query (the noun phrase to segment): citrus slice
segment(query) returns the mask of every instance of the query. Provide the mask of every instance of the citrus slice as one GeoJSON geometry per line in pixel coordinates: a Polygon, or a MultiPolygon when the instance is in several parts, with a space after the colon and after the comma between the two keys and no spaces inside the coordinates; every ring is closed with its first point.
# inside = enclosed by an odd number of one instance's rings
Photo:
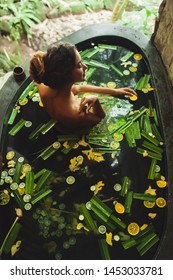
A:
{"type": "Polygon", "coordinates": [[[156,181],[157,186],[160,188],[165,188],[167,186],[167,182],[163,180],[160,180],[156,181]]]}
{"type": "Polygon", "coordinates": [[[136,72],[137,71],[137,67],[132,66],[128,68],[130,69],[129,70],[132,72],[136,72]]]}
{"type": "Polygon", "coordinates": [[[125,75],[129,75],[130,73],[130,71],[128,70],[124,70],[123,73],[125,75]]]}
{"type": "Polygon", "coordinates": [[[128,225],[127,230],[130,235],[134,235],[133,236],[138,234],[140,229],[138,224],[134,222],[132,222],[128,225]]]}
{"type": "Polygon", "coordinates": [[[123,134],[119,133],[114,133],[113,136],[114,140],[118,142],[122,141],[124,137],[123,138],[123,134]]]}
{"type": "Polygon", "coordinates": [[[111,81],[107,83],[108,88],[116,88],[116,83],[111,81]]]}
{"type": "Polygon", "coordinates": [[[116,191],[120,191],[122,187],[121,188],[121,184],[118,184],[118,183],[114,185],[114,190],[116,191]]]}
{"type": "Polygon", "coordinates": [[[165,207],[166,205],[166,200],[162,197],[158,197],[156,200],[156,205],[161,208],[165,207]]]}
{"type": "Polygon", "coordinates": [[[147,228],[148,226],[148,224],[143,224],[140,228],[141,231],[147,228]]]}
{"type": "Polygon", "coordinates": [[[136,101],[138,99],[137,95],[133,94],[135,95],[132,95],[129,97],[131,101],[136,101]]]}
{"type": "Polygon", "coordinates": [[[145,207],[148,208],[153,208],[155,205],[155,201],[145,201],[143,202],[145,207]]]}
{"type": "Polygon", "coordinates": [[[135,54],[133,55],[135,56],[133,56],[135,60],[141,60],[142,59],[142,55],[137,53],[135,54]]]}
{"type": "Polygon", "coordinates": [[[19,100],[19,104],[22,106],[26,105],[28,102],[28,98],[23,98],[19,100]]]}
{"type": "Polygon", "coordinates": [[[8,160],[10,160],[14,158],[15,154],[15,152],[13,151],[9,151],[8,153],[7,151],[6,158],[8,160]]]}
{"type": "Polygon", "coordinates": [[[10,195],[8,194],[9,193],[4,191],[6,190],[0,192],[0,205],[5,205],[9,203],[10,199],[10,195]]]}
{"type": "Polygon", "coordinates": [[[116,141],[112,141],[110,144],[110,146],[112,149],[116,149],[119,148],[120,144],[120,143],[116,141]]]}
{"type": "Polygon", "coordinates": [[[69,176],[66,178],[66,182],[69,184],[73,184],[75,182],[75,178],[73,176],[69,176]]]}
{"type": "Polygon", "coordinates": [[[115,205],[115,211],[120,214],[123,214],[125,210],[124,206],[120,203],[118,201],[115,205]]]}

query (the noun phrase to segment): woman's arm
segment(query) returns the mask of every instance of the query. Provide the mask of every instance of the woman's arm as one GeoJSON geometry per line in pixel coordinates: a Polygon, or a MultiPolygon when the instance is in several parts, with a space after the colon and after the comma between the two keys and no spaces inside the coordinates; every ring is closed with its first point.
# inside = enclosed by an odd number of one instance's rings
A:
{"type": "Polygon", "coordinates": [[[105,117],[105,113],[97,97],[92,95],[88,95],[88,96],[82,98],[80,103],[79,112],[80,112],[84,111],[87,115],[90,111],[90,109],[92,109],[92,113],[98,117],[102,119],[103,118],[105,117]]]}
{"type": "Polygon", "coordinates": [[[116,96],[122,96],[127,95],[131,96],[133,95],[137,95],[137,93],[132,89],[127,87],[115,89],[108,88],[90,85],[74,85],[72,89],[75,95],[76,94],[84,92],[89,92],[105,94],[116,96]]]}

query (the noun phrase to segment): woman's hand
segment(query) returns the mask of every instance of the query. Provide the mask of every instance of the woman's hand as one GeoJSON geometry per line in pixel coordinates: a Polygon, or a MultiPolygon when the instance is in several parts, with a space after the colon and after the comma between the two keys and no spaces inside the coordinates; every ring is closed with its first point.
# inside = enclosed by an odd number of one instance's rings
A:
{"type": "Polygon", "coordinates": [[[89,111],[94,105],[97,100],[98,102],[98,98],[96,96],[92,95],[87,95],[89,96],[82,97],[79,108],[79,112],[84,111],[87,113],[89,113],[89,111]]]}
{"type": "Polygon", "coordinates": [[[127,96],[137,95],[137,94],[133,89],[126,87],[122,88],[120,88],[116,89],[117,95],[118,96],[129,95],[127,96]]]}

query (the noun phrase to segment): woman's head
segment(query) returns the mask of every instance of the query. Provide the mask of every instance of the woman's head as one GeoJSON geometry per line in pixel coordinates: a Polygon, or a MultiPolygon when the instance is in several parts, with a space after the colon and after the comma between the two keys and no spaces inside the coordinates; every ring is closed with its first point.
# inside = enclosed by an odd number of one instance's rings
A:
{"type": "Polygon", "coordinates": [[[60,43],[56,46],[53,46],[48,49],[47,52],[43,52],[39,51],[33,55],[33,56],[30,62],[30,74],[32,79],[37,83],[43,83],[48,86],[52,88],[58,89],[63,87],[64,86],[68,83],[72,82],[72,74],[75,67],[76,61],[76,47],[73,45],[69,43],[60,43]]]}

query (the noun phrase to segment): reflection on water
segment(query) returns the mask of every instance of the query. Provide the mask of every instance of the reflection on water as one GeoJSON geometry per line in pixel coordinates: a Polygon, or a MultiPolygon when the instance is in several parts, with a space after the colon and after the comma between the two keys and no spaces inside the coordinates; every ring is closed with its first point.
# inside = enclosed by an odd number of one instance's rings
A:
{"type": "Polygon", "coordinates": [[[1,236],[1,256],[5,259],[138,259],[153,259],[164,229],[166,197],[166,178],[163,153],[164,147],[159,119],[155,105],[154,92],[150,74],[142,56],[120,46],[98,45],[86,50],[81,51],[82,60],[88,65],[87,76],[87,83],[112,87],[120,87],[129,86],[136,89],[139,98],[135,101],[97,94],[106,112],[106,117],[87,134],[81,136],[75,135],[58,135],[54,127],[56,123],[50,119],[42,106],[36,86],[32,83],[26,88],[13,108],[9,113],[8,130],[6,136],[6,149],[4,155],[4,163],[1,179],[0,208],[3,225],[3,236],[1,236]],[[17,208],[22,209],[23,218],[16,212],[17,208]]]}

